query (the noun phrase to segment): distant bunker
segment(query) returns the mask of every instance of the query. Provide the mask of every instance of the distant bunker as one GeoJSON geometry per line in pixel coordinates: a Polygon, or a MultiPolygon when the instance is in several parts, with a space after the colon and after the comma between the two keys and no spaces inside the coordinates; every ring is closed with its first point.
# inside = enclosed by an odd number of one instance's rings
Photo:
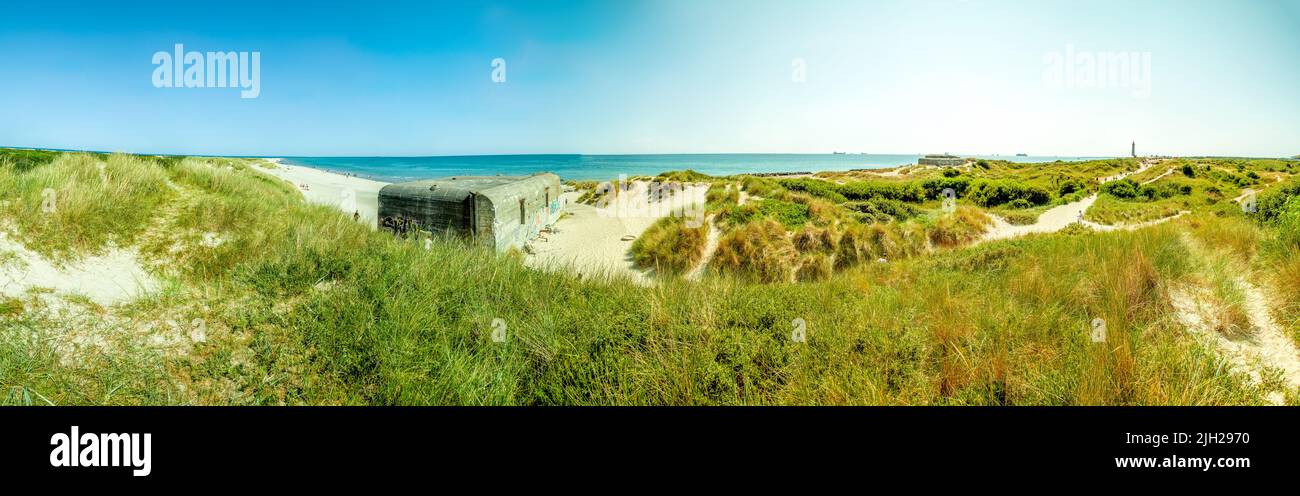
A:
{"type": "Polygon", "coordinates": [[[918,165],[930,165],[943,167],[956,166],[960,166],[966,161],[959,157],[947,154],[930,154],[918,159],[918,165]]]}
{"type": "Polygon", "coordinates": [[[558,175],[550,173],[540,173],[528,176],[459,176],[392,184],[383,187],[378,194],[378,214],[380,227],[402,235],[421,231],[465,236],[477,243],[501,251],[522,247],[545,227],[551,225],[558,220],[562,206],[560,198],[561,186],[558,175]]]}

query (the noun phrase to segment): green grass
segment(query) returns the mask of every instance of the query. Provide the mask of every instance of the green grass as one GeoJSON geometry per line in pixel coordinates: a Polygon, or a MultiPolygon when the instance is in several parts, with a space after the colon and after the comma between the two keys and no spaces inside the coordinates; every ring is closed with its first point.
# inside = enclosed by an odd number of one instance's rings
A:
{"type": "Polygon", "coordinates": [[[726,224],[733,227],[747,224],[762,219],[772,219],[778,221],[787,228],[800,227],[811,220],[810,209],[808,205],[788,201],[764,198],[755,202],[730,207],[723,215],[726,224]]]}

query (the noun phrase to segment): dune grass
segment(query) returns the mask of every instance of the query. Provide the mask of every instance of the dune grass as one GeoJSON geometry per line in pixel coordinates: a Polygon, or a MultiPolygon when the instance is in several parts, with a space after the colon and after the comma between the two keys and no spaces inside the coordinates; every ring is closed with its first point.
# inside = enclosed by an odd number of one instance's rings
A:
{"type": "Polygon", "coordinates": [[[672,215],[660,219],[637,238],[630,249],[633,259],[638,266],[655,270],[657,274],[679,274],[692,268],[705,256],[704,252],[708,238],[709,227],[703,223],[694,227],[689,226],[690,220],[683,215],[672,215]]]}
{"type": "Polygon", "coordinates": [[[754,222],[740,226],[722,237],[709,266],[719,271],[730,273],[762,282],[789,282],[794,270],[798,253],[781,223],[769,219],[754,222]]]}
{"type": "Polygon", "coordinates": [[[935,247],[954,247],[972,242],[980,238],[988,229],[992,223],[992,219],[978,209],[966,206],[959,206],[953,213],[942,215],[935,219],[928,238],[935,247]]]}
{"type": "Polygon", "coordinates": [[[0,214],[15,223],[19,237],[29,248],[51,257],[58,258],[99,251],[110,242],[123,246],[133,244],[157,208],[173,194],[167,187],[165,170],[149,159],[117,154],[101,160],[89,154],[59,154],[48,163],[40,166],[23,168],[15,164],[0,168],[0,191],[4,191],[7,202],[0,209],[0,214]]]}

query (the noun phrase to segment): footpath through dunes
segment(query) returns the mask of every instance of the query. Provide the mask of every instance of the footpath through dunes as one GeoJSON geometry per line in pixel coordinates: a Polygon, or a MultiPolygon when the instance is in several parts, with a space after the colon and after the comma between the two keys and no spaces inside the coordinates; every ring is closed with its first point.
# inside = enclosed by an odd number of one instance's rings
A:
{"type": "Polygon", "coordinates": [[[1300,395],[1300,351],[1273,316],[1268,295],[1249,279],[1249,269],[1228,259],[1221,253],[1211,252],[1187,233],[1183,233],[1182,240],[1194,257],[1197,275],[1189,281],[1171,288],[1168,296],[1179,322],[1199,339],[1218,352],[1233,367],[1247,374],[1256,385],[1266,389],[1265,399],[1277,406],[1287,403],[1286,392],[1300,395]],[[1216,274],[1212,267],[1214,263],[1226,264],[1227,270],[1221,270],[1216,274]],[[1231,293],[1229,297],[1222,296],[1224,292],[1231,293]]]}
{"type": "Polygon", "coordinates": [[[565,192],[561,197],[565,202],[565,215],[549,230],[530,243],[524,261],[527,266],[540,269],[568,272],[584,278],[611,276],[628,278],[642,284],[650,284],[650,277],[635,265],[629,252],[633,241],[660,219],[680,209],[703,209],[708,186],[699,184],[685,184],[681,190],[672,195],[660,197],[652,194],[650,181],[633,181],[628,183],[628,189],[619,193],[616,200],[600,205],[589,205],[577,202],[582,192],[565,192]]]}
{"type": "MultiPolygon", "coordinates": [[[[988,241],[1012,238],[1030,234],[1056,232],[1078,222],[1098,230],[1134,229],[1164,222],[1176,217],[1170,217],[1146,223],[1122,226],[1112,226],[1083,221],[1084,214],[1096,201],[1099,196],[1095,193],[1085,198],[1049,209],[1039,216],[1035,224],[1023,225],[1013,225],[997,215],[990,214],[994,224],[980,241],[988,241]]],[[[1113,176],[1098,178],[1099,182],[1104,183],[1122,179],[1143,172],[1159,162],[1155,160],[1144,160],[1138,169],[1113,176]]]]}

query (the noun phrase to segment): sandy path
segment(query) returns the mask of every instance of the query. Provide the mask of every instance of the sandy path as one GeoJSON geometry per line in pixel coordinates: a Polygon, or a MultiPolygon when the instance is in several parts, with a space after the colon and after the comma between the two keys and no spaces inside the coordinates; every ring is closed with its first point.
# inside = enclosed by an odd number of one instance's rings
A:
{"type": "Polygon", "coordinates": [[[649,284],[646,273],[635,266],[628,252],[634,240],[661,218],[679,208],[698,205],[701,211],[708,187],[704,185],[688,185],[679,193],[661,201],[648,200],[649,182],[637,181],[631,183],[631,190],[620,193],[619,200],[600,207],[578,203],[581,192],[569,192],[561,196],[567,203],[564,211],[568,214],[553,225],[553,232],[542,236],[530,243],[532,253],[526,256],[524,264],[535,268],[575,273],[581,277],[626,276],[640,283],[649,284]]]}
{"type": "MultiPolygon", "coordinates": [[[[1256,384],[1262,381],[1262,374],[1266,369],[1273,368],[1282,371],[1282,378],[1291,389],[1300,388],[1300,355],[1291,339],[1287,336],[1272,318],[1264,295],[1259,288],[1239,277],[1236,281],[1246,295],[1245,308],[1254,331],[1251,335],[1240,338],[1231,338],[1213,330],[1215,309],[1194,291],[1184,288],[1170,290],[1171,303],[1176,312],[1179,321],[1199,338],[1215,348],[1232,364],[1248,374],[1256,384]]],[[[1274,391],[1266,398],[1274,404],[1283,404],[1284,396],[1274,391]]]]}
{"type": "Polygon", "coordinates": [[[553,226],[551,233],[542,235],[530,243],[532,252],[525,257],[525,264],[534,268],[571,273],[588,278],[612,275],[625,275],[638,282],[646,282],[646,275],[636,268],[627,253],[633,241],[624,239],[638,236],[657,220],[653,218],[622,218],[603,215],[595,206],[578,203],[581,192],[569,192],[561,195],[562,200],[567,203],[565,209],[566,215],[553,226]]]}
{"type": "Polygon", "coordinates": [[[699,280],[704,273],[709,263],[715,254],[721,238],[722,230],[717,226],[715,216],[709,216],[706,222],[709,227],[709,231],[703,256],[699,263],[686,274],[685,278],[689,280],[699,280]]]}
{"type": "Polygon", "coordinates": [[[281,159],[267,159],[276,166],[270,169],[255,166],[249,168],[278,177],[292,184],[309,202],[336,207],[348,214],[359,213],[360,221],[374,228],[378,226],[377,211],[377,198],[379,190],[388,183],[319,170],[307,167],[288,165],[281,163],[281,159]]]}
{"type": "MultiPolygon", "coordinates": [[[[1097,193],[1087,197],[1077,201],[1051,208],[1040,215],[1036,223],[1029,225],[1012,225],[996,215],[990,215],[993,220],[993,226],[980,241],[985,241],[1012,238],[1035,233],[1046,233],[1055,232],[1065,228],[1074,223],[1082,221],[1084,213],[1097,201],[1097,193]]],[[[1131,175],[1140,173],[1155,165],[1156,161],[1146,161],[1137,169],[1114,176],[1100,178],[1100,182],[1104,183],[1125,178],[1131,175]]],[[[1094,229],[1111,230],[1131,227],[1125,226],[1109,226],[1088,222],[1083,222],[1094,229]]],[[[1143,225],[1136,225],[1131,228],[1146,227],[1143,225]]],[[[1159,220],[1164,221],[1170,218],[1159,220]]]]}
{"type": "MultiPolygon", "coordinates": [[[[1271,369],[1280,370],[1283,381],[1292,389],[1300,388],[1300,351],[1280,325],[1273,319],[1267,295],[1243,275],[1237,275],[1234,281],[1244,296],[1244,309],[1254,330],[1250,335],[1242,337],[1230,337],[1214,331],[1216,310],[1204,295],[1209,292],[1204,288],[1183,287],[1171,289],[1170,297],[1179,321],[1199,338],[1213,346],[1235,366],[1246,372],[1256,384],[1262,381],[1264,371],[1271,369]]],[[[1207,253],[1199,243],[1185,233],[1182,238],[1192,251],[1203,256],[1215,256],[1207,253]]],[[[1283,404],[1285,398],[1279,392],[1273,392],[1266,398],[1274,404],[1283,404]]]]}
{"type": "Polygon", "coordinates": [[[1149,180],[1145,181],[1140,184],[1144,185],[1148,185],[1157,181],[1174,173],[1175,169],[1171,168],[1165,172],[1149,180]]]}

